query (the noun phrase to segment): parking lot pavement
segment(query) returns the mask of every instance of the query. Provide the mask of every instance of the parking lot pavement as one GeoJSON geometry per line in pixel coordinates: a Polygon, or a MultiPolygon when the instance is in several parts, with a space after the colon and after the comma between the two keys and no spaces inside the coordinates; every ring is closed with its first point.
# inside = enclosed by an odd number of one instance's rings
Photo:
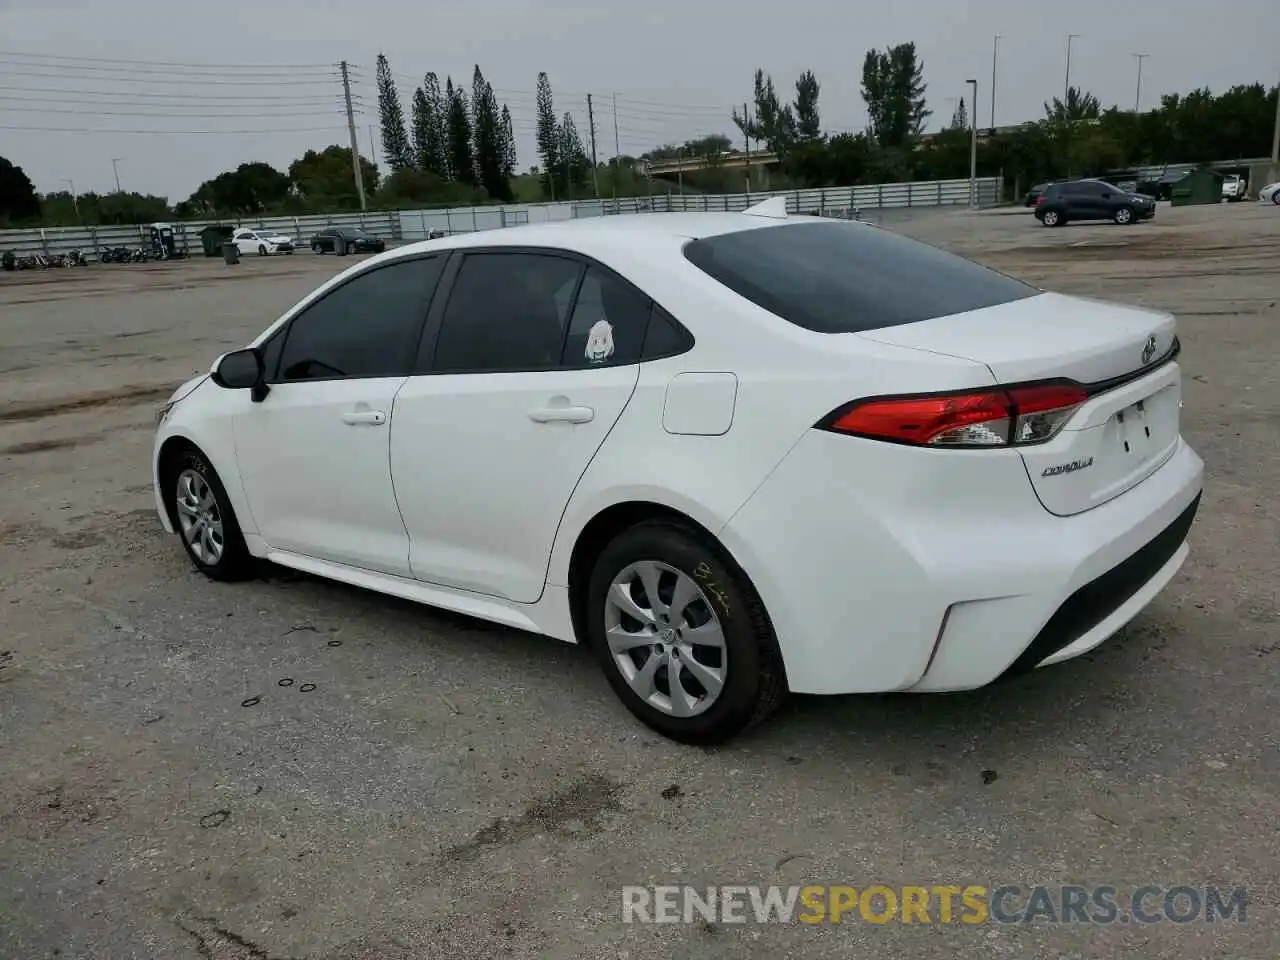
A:
{"type": "Polygon", "coordinates": [[[1276,957],[1280,789],[1277,599],[1280,467],[1280,221],[1273,210],[1247,206],[1162,209],[1152,224],[1041,229],[1031,218],[960,213],[903,219],[898,228],[1051,288],[1169,309],[1181,315],[1186,435],[1207,462],[1208,482],[1185,571],[1128,630],[1089,656],[998,688],[963,695],[796,699],[766,726],[723,749],[677,747],[637,726],[582,650],[282,571],[253,584],[219,585],[197,575],[153,515],[148,461],[155,408],[171,387],[252,336],[316,283],[352,261],[310,257],[88,268],[37,277],[0,274],[0,612],[0,957],[336,960],[489,957],[1276,957]],[[855,885],[1111,885],[1123,892],[1145,884],[1248,887],[1246,923],[1024,924],[827,924],[623,924],[623,884],[797,884],[811,881],[855,885]]]}

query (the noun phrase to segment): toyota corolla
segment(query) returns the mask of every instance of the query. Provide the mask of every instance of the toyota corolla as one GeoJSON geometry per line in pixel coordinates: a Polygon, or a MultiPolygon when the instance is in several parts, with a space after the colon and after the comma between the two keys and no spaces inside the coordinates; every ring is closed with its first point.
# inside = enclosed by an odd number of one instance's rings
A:
{"type": "Polygon", "coordinates": [[[721,742],[767,716],[787,694],[965,690],[1085,654],[1149,605],[1184,563],[1204,466],[1180,435],[1181,386],[1175,319],[1165,313],[1054,294],[866,223],[788,217],[775,200],[743,213],[620,216],[461,235],[399,248],[350,267],[291,308],[247,347],[220,356],[209,374],[181,387],[162,410],[152,463],[159,516],[204,574],[221,579],[250,578],[261,560],[591,647],[619,698],[643,722],[682,742],[721,742]]]}

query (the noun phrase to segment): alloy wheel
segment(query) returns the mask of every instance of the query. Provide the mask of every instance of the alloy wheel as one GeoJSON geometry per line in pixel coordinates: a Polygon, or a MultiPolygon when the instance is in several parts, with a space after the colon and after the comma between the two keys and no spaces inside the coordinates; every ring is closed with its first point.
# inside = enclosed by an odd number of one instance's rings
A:
{"type": "Polygon", "coordinates": [[[611,580],[605,604],[605,636],[612,659],[632,691],[653,708],[672,717],[685,718],[702,714],[714,704],[723,690],[727,671],[727,647],[721,623],[706,594],[690,575],[659,561],[638,561],[627,566],[611,580]]]}
{"type": "Polygon", "coordinates": [[[175,503],[182,534],[196,559],[207,565],[216,565],[222,557],[225,546],[222,518],[216,496],[206,479],[194,469],[185,469],[178,475],[175,503]]]}

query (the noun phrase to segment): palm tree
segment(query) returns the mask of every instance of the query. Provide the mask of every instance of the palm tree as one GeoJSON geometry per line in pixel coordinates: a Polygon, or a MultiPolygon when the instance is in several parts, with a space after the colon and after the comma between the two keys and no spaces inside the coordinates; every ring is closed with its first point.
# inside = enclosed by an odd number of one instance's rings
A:
{"type": "Polygon", "coordinates": [[[1097,97],[1072,85],[1067,91],[1066,101],[1056,97],[1052,101],[1044,104],[1046,118],[1051,121],[1068,122],[1097,119],[1100,114],[1100,105],[1097,97]]]}

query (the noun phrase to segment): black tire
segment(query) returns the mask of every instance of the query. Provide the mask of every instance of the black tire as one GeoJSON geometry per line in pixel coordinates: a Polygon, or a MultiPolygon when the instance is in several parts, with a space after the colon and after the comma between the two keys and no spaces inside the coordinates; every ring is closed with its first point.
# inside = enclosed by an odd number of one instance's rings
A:
{"type": "Polygon", "coordinates": [[[1272,201],[1273,205],[1280,206],[1280,190],[1277,190],[1272,197],[1272,201]]]}
{"type": "Polygon", "coordinates": [[[1114,211],[1113,216],[1113,220],[1120,225],[1131,225],[1136,222],[1136,215],[1132,207],[1126,206],[1121,206],[1114,211]]]}
{"type": "Polygon", "coordinates": [[[317,243],[312,243],[311,248],[314,254],[318,255],[323,253],[321,246],[317,243]]]}
{"type": "Polygon", "coordinates": [[[767,718],[785,700],[788,690],[780,651],[764,606],[745,573],[713,540],[693,529],[668,521],[645,521],[620,533],[600,554],[591,573],[585,607],[587,638],[612,688],[627,708],[646,725],[676,742],[704,745],[723,743],[767,718]],[[726,641],[725,682],[718,698],[702,714],[679,719],[652,706],[632,690],[609,650],[605,634],[605,600],[614,578],[630,564],[646,560],[658,561],[698,581],[712,604],[726,641]]]}
{"type": "Polygon", "coordinates": [[[260,244],[258,250],[259,256],[267,256],[267,249],[265,245],[260,244]]]}
{"type": "Polygon", "coordinates": [[[170,459],[166,466],[163,482],[166,501],[183,547],[198,570],[213,579],[223,581],[238,581],[252,578],[257,572],[257,563],[248,550],[225,488],[218,475],[202,452],[190,446],[170,459]],[[224,543],[221,555],[216,563],[208,563],[196,555],[187,539],[177,518],[176,502],[179,478],[188,470],[192,470],[205,480],[214,497],[219,518],[222,526],[224,543]]]}
{"type": "Polygon", "coordinates": [[[1039,218],[1043,226],[1051,228],[1065,225],[1067,217],[1062,212],[1055,210],[1045,210],[1039,218]],[[1052,216],[1054,222],[1049,222],[1052,216]]]}
{"type": "Polygon", "coordinates": [[[351,254],[355,252],[355,243],[347,243],[344,247],[344,254],[351,254]]]}

